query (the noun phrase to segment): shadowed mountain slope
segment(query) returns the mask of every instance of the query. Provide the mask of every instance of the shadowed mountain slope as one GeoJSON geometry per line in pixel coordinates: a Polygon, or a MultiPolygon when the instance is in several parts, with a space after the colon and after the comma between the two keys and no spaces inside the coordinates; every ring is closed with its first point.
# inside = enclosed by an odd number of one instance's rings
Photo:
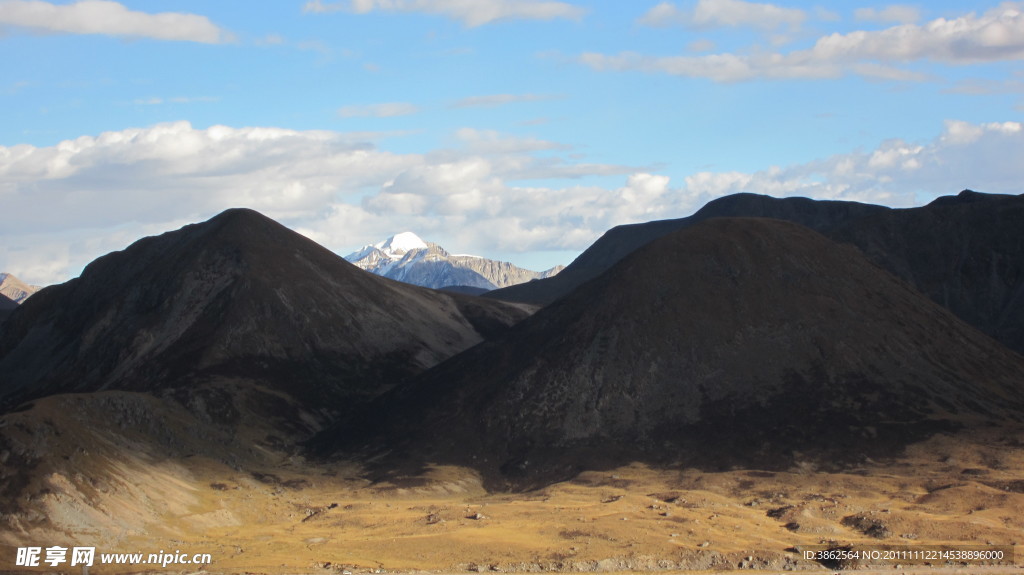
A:
{"type": "Polygon", "coordinates": [[[488,298],[546,305],[603,272],[630,252],[659,237],[713,217],[767,217],[799,223],[840,242],[856,245],[875,263],[907,281],[958,316],[1019,353],[1024,353],[1024,224],[1024,196],[982,194],[967,190],[957,196],[941,197],[925,207],[896,209],[850,202],[818,201],[802,198],[777,198],[741,193],[712,201],[691,217],[612,228],[558,276],[487,293],[488,298]]]}
{"type": "Polygon", "coordinates": [[[837,464],[891,453],[936,431],[962,425],[1024,420],[1024,361],[899,280],[873,265],[855,248],[839,245],[800,225],[769,219],[713,219],[658,239],[619,262],[612,269],[494,339],[457,356],[377,400],[378,409],[366,412],[375,425],[360,423],[340,433],[321,435],[319,446],[344,439],[348,446],[403,445],[402,453],[419,461],[460,462],[521,487],[570,476],[579,470],[644,459],[713,467],[780,468],[803,458],[837,464]]]}
{"type": "Polygon", "coordinates": [[[363,272],[321,246],[251,210],[233,208],[206,222],[138,241],[126,249],[96,259],[77,279],[38,291],[3,326],[0,337],[0,404],[8,407],[25,399],[58,393],[113,389],[151,391],[225,378],[252,380],[310,405],[329,409],[353,399],[370,397],[503,329],[526,315],[520,308],[406,285],[363,272]]]}
{"type": "Polygon", "coordinates": [[[0,293],[0,322],[6,319],[9,314],[19,307],[16,302],[4,295],[0,293]]]}
{"type": "Polygon", "coordinates": [[[886,211],[845,223],[828,230],[828,235],[837,241],[856,245],[873,262],[909,282],[936,302],[949,309],[959,317],[1019,353],[1024,354],[1024,196],[992,195],[965,191],[957,196],[943,197],[922,208],[886,211]]]}

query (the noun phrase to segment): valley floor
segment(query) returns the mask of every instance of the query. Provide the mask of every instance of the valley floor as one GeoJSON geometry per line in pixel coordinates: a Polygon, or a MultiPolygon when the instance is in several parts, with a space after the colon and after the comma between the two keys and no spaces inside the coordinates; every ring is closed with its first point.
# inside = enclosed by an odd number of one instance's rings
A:
{"type": "MultiPolygon", "coordinates": [[[[654,469],[638,463],[612,470],[586,472],[571,480],[528,493],[487,493],[475,471],[437,466],[418,476],[371,482],[353,464],[313,465],[291,456],[260,468],[236,469],[201,456],[157,463],[127,460],[113,464],[87,503],[79,478],[49,474],[47,489],[35,500],[47,513],[47,521],[26,530],[26,515],[8,516],[0,531],[0,571],[16,569],[14,558],[18,546],[94,545],[97,553],[209,553],[212,563],[183,571],[180,565],[95,565],[90,573],[160,572],[261,573],[427,572],[640,571],[702,572],[743,569],[830,572],[824,565],[803,559],[800,551],[811,545],[916,546],[1021,545],[1024,528],[1024,432],[992,431],[989,437],[940,436],[910,448],[905,458],[838,473],[819,472],[809,464],[783,472],[744,470],[713,473],[690,469],[654,469]]],[[[857,573],[1021,573],[1006,560],[1002,566],[879,564],[857,573]]]]}

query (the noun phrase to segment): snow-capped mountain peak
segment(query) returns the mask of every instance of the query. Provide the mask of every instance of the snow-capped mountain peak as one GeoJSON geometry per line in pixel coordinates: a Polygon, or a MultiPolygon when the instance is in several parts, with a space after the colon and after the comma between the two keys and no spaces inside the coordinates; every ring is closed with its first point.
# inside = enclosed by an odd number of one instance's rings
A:
{"type": "Polygon", "coordinates": [[[364,270],[389,278],[426,287],[437,288],[453,286],[466,286],[488,290],[524,282],[556,274],[561,270],[561,266],[541,273],[523,269],[506,262],[500,262],[473,255],[452,255],[437,244],[425,241],[412,232],[403,232],[392,236],[381,242],[368,245],[344,258],[364,270]]]}
{"type": "Polygon", "coordinates": [[[428,244],[413,232],[403,232],[393,235],[382,242],[378,243],[373,246],[390,255],[401,255],[416,249],[425,249],[429,247],[428,244]]]}

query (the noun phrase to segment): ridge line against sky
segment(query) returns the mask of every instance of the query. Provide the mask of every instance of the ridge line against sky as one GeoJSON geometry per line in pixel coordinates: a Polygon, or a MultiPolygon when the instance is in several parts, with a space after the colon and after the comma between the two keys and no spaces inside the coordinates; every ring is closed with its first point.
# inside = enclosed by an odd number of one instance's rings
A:
{"type": "Polygon", "coordinates": [[[763,3],[734,0],[647,2],[504,0],[303,0],[265,5],[187,0],[45,2],[41,0],[0,0],[0,100],[6,112],[0,136],[0,269],[35,285],[65,281],[99,255],[236,206],[253,207],[342,254],[405,229],[461,253],[474,253],[539,270],[566,263],[614,225],[687,216],[711,199],[736,192],[863,201],[903,208],[968,188],[995,193],[1024,193],[1024,2],[845,3],[836,1],[763,3]]]}

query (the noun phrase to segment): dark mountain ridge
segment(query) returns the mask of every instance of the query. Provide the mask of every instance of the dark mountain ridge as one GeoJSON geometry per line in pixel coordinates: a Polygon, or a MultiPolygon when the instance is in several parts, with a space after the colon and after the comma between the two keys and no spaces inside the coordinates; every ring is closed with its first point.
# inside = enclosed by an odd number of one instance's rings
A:
{"type": "Polygon", "coordinates": [[[812,200],[805,198],[777,198],[752,194],[738,194],[714,200],[687,218],[616,227],[606,233],[558,276],[489,292],[487,298],[547,305],[603,272],[627,254],[657,238],[713,217],[767,217],[799,223],[842,243],[850,243],[861,249],[871,261],[905,280],[961,318],[1017,352],[1024,352],[1024,196],[986,194],[965,190],[956,196],[941,197],[923,207],[896,209],[853,202],[812,200]]]}
{"type": "Polygon", "coordinates": [[[839,224],[827,230],[827,235],[838,242],[855,245],[874,263],[906,281],[962,319],[1018,353],[1024,354],[1024,196],[994,195],[965,191],[957,196],[939,198],[923,208],[885,211],[839,224]]]}
{"type": "Polygon", "coordinates": [[[79,278],[37,292],[3,324],[0,339],[0,401],[6,407],[27,399],[59,393],[115,389],[153,392],[219,379],[247,379],[320,408],[366,399],[464,349],[525,316],[527,312],[508,305],[401,284],[361,271],[330,251],[254,211],[233,208],[206,222],[138,241],[122,251],[105,255],[87,266],[79,278]]]}
{"type": "Polygon", "coordinates": [[[652,241],[602,274],[497,338],[458,355],[376,401],[362,422],[321,434],[315,446],[397,450],[395,458],[476,466],[495,484],[528,487],[571,476],[581,469],[619,465],[636,460],[710,467],[786,468],[804,459],[827,467],[898,453],[905,445],[941,430],[1024,420],[1024,358],[1008,351],[904,283],[870,263],[855,247],[839,245],[800,225],[769,219],[712,219],[652,241]]]}
{"type": "Polygon", "coordinates": [[[682,218],[616,226],[604,234],[562,271],[559,275],[489,292],[486,297],[498,300],[528,302],[540,305],[546,305],[565,295],[583,283],[598,276],[630,253],[657,238],[711,218],[722,217],[764,217],[796,222],[819,232],[845,221],[890,210],[886,207],[845,201],[823,201],[797,197],[781,198],[749,193],[740,193],[715,199],[690,216],[682,218]]]}

